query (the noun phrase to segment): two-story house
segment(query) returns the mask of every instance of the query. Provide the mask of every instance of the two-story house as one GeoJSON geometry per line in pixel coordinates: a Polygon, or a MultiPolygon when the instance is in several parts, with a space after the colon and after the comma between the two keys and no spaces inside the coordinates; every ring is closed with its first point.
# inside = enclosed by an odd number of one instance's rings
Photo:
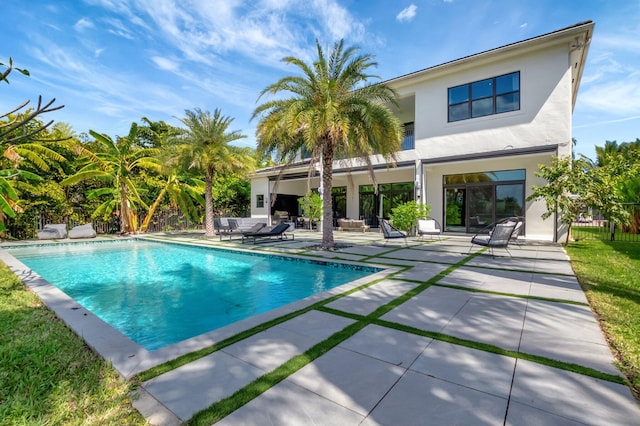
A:
{"type": "MultiPolygon", "coordinates": [[[[430,203],[432,216],[440,222],[447,233],[472,233],[487,224],[508,216],[525,217],[525,234],[528,239],[559,241],[563,232],[554,215],[545,221],[540,216],[547,210],[544,201],[526,201],[532,186],[546,183],[535,175],[541,164],[549,164],[553,156],[572,156],[572,115],[594,26],[591,20],[546,34],[455,60],[386,81],[399,95],[400,108],[396,114],[405,127],[405,138],[395,166],[391,167],[378,157],[373,159],[379,189],[376,194],[367,169],[360,163],[335,162],[333,178],[334,217],[363,218],[373,227],[377,226],[377,216],[387,217],[395,205],[411,200],[430,203]]],[[[278,166],[257,171],[252,178],[252,217],[270,218],[274,210],[287,211],[294,217],[299,213],[297,199],[307,191],[309,162],[301,159],[300,164],[282,171],[278,166]]],[[[316,174],[310,186],[317,188],[320,181],[316,174]]]]}

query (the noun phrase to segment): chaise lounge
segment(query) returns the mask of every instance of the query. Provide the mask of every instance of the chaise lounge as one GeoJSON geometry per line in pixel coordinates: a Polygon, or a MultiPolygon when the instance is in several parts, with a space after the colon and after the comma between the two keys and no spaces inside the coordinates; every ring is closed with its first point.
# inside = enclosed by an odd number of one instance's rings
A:
{"type": "MultiPolygon", "coordinates": [[[[288,239],[288,237],[285,233],[289,228],[291,224],[282,222],[269,229],[265,228],[257,232],[244,232],[242,235],[242,242],[244,245],[244,241],[252,238],[255,245],[256,240],[260,238],[269,238],[276,237],[281,240],[288,239]]],[[[294,235],[292,233],[290,238],[294,239],[294,235]]]]}

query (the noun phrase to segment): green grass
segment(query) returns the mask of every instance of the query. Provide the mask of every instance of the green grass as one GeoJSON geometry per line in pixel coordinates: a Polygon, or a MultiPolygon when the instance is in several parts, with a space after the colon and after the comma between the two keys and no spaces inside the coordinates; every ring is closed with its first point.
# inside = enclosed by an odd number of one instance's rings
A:
{"type": "Polygon", "coordinates": [[[2,425],[86,425],[90,424],[113,425],[142,425],[146,422],[132,406],[129,397],[129,384],[119,378],[110,365],[85,346],[81,338],[71,331],[44,306],[36,295],[26,289],[23,283],[4,266],[0,264],[0,417],[2,425]]]}
{"type": "Polygon", "coordinates": [[[567,250],[572,262],[573,269],[585,292],[593,311],[595,312],[608,339],[621,368],[630,381],[635,395],[640,397],[640,242],[616,242],[593,240],[585,240],[569,244],[567,250]]]}

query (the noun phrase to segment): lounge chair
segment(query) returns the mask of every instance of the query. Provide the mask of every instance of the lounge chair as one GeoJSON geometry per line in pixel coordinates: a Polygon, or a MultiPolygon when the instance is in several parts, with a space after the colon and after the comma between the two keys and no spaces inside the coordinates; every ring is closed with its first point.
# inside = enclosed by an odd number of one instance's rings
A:
{"type": "Polygon", "coordinates": [[[68,237],[72,239],[85,238],[95,238],[97,234],[93,227],[91,223],[87,223],[87,224],[76,226],[72,228],[69,232],[68,237]]]}
{"type": "MultiPolygon", "coordinates": [[[[233,221],[236,222],[234,230],[226,232],[219,232],[220,242],[223,236],[228,236],[230,241],[233,236],[242,235],[246,233],[254,233],[258,232],[266,226],[266,223],[256,223],[250,228],[246,230],[242,231],[238,230],[237,223],[234,219],[229,219],[229,222],[233,221]]],[[[234,226],[233,224],[229,226],[234,226]]]]}
{"type": "Polygon", "coordinates": [[[216,232],[216,233],[227,232],[231,230],[231,229],[229,225],[223,225],[221,219],[219,218],[214,217],[214,228],[216,232]]]}
{"type": "Polygon", "coordinates": [[[403,238],[406,246],[407,245],[406,236],[407,238],[407,233],[403,231],[399,230],[392,225],[386,220],[382,218],[379,218],[379,222],[382,229],[385,242],[385,246],[389,239],[396,239],[403,238]]]}
{"type": "Polygon", "coordinates": [[[67,237],[67,224],[45,224],[42,230],[37,233],[37,238],[42,240],[43,239],[63,239],[67,237]]]}
{"type": "MultiPolygon", "coordinates": [[[[276,237],[281,240],[288,239],[288,237],[285,233],[289,228],[291,224],[282,222],[271,228],[264,228],[257,232],[243,232],[242,237],[242,244],[244,241],[252,238],[254,244],[258,238],[267,238],[276,237]]],[[[295,235],[291,234],[293,240],[295,235]]]]}
{"type": "Polygon", "coordinates": [[[424,219],[418,219],[417,233],[420,238],[424,235],[430,235],[432,239],[435,234],[440,240],[441,231],[441,227],[438,221],[430,217],[424,219]]]}
{"type": "Polygon", "coordinates": [[[508,246],[515,228],[520,220],[516,217],[510,217],[499,221],[484,228],[471,238],[471,245],[469,252],[470,252],[474,244],[486,247],[488,247],[492,256],[495,256],[493,249],[496,248],[504,248],[511,257],[511,254],[508,249],[508,246]]]}

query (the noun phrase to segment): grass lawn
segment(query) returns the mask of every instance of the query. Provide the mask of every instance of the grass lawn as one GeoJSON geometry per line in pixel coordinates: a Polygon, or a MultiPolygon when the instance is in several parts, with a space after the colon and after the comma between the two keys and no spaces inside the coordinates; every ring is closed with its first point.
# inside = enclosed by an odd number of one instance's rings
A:
{"type": "Polygon", "coordinates": [[[591,306],[598,317],[623,371],[631,381],[636,397],[640,397],[640,242],[615,242],[595,240],[582,240],[568,245],[567,251],[571,259],[573,268],[585,292],[591,306]]]}
{"type": "Polygon", "coordinates": [[[53,313],[44,306],[36,295],[26,290],[24,284],[4,266],[0,263],[0,417],[2,425],[87,425],[91,424],[110,425],[141,425],[146,423],[142,417],[132,406],[128,396],[130,388],[106,362],[84,345],[83,341],[63,324],[53,313]]]}

